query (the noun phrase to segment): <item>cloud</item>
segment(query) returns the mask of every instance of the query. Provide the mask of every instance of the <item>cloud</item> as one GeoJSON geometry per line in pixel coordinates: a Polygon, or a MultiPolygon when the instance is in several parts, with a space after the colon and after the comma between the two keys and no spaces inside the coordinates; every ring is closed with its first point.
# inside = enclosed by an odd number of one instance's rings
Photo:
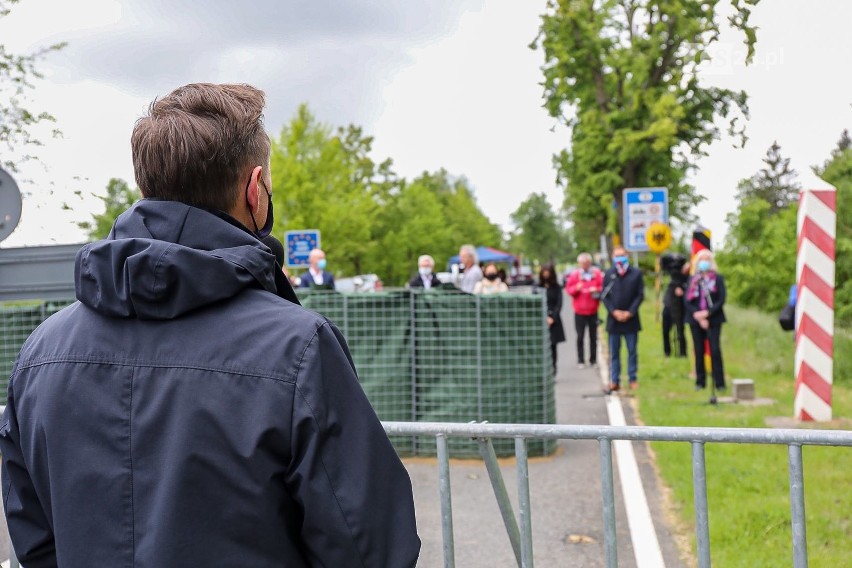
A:
{"type": "Polygon", "coordinates": [[[200,2],[153,0],[121,0],[120,18],[113,25],[58,34],[57,39],[70,40],[66,50],[53,59],[52,80],[68,83],[83,79],[112,84],[128,93],[149,98],[168,92],[175,87],[192,81],[249,82],[267,91],[269,103],[267,123],[274,128],[286,121],[299,103],[307,101],[323,116],[334,123],[370,123],[382,110],[375,105],[388,78],[411,62],[406,50],[452,32],[462,12],[481,5],[482,0],[436,0],[425,3],[399,2],[395,0],[317,1],[288,1],[264,0],[242,3],[226,0],[200,2]]]}

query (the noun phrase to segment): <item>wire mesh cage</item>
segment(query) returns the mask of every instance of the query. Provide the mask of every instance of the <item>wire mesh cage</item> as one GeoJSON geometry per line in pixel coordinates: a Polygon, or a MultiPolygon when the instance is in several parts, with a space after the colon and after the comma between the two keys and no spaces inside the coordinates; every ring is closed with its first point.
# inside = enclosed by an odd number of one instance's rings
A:
{"type": "Polygon", "coordinates": [[[5,406],[9,378],[21,347],[29,335],[48,317],[70,303],[70,301],[51,302],[24,301],[0,303],[0,400],[5,406]]]}
{"type": "MultiPolygon", "coordinates": [[[[543,295],[503,294],[477,296],[444,290],[396,290],[362,294],[339,294],[334,292],[306,290],[299,293],[304,306],[326,316],[338,326],[347,338],[364,389],[381,420],[453,422],[551,423],[555,422],[555,396],[543,295]]],[[[434,455],[434,440],[395,439],[394,445],[402,455],[434,455]]],[[[450,452],[457,457],[478,456],[478,446],[472,441],[455,439],[450,441],[450,452]]],[[[498,455],[514,455],[513,440],[501,440],[494,445],[498,455]]],[[[553,443],[539,441],[528,449],[534,455],[547,454],[553,449],[553,443]]]]}

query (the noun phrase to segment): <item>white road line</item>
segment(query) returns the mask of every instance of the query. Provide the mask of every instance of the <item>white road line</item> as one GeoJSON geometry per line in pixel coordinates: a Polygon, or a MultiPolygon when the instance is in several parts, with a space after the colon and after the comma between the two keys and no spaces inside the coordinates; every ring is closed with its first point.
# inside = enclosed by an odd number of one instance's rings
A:
{"type": "MultiPolygon", "coordinates": [[[[617,467],[637,568],[664,568],[665,564],[660,547],[631,442],[624,440],[613,441],[617,467]]],[[[623,427],[626,423],[621,401],[617,395],[606,395],[606,405],[610,425],[623,427]]],[[[608,386],[609,380],[608,358],[604,357],[603,349],[599,347],[598,354],[602,381],[608,386]]],[[[603,345],[600,340],[597,345],[603,345]]]]}

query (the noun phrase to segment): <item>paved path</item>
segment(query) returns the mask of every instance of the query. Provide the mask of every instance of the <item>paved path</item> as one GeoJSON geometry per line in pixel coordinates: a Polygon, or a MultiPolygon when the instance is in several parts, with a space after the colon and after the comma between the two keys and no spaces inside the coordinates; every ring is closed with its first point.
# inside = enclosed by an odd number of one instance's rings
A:
{"type": "MultiPolygon", "coordinates": [[[[604,538],[598,442],[594,441],[566,441],[559,441],[557,453],[552,457],[531,459],[529,470],[531,494],[534,559],[536,568],[596,567],[605,565],[603,542],[604,538]]],[[[451,478],[456,566],[460,568],[492,568],[517,566],[483,463],[476,460],[451,460],[451,478]]],[[[559,346],[556,386],[557,422],[563,424],[609,424],[599,371],[591,368],[577,369],[573,315],[566,303],[563,318],[568,341],[559,346]]],[[[418,520],[418,528],[423,544],[419,566],[429,568],[443,566],[443,557],[437,464],[435,459],[404,459],[413,482],[418,520]]],[[[666,568],[679,568],[687,565],[680,557],[663,510],[661,493],[650,460],[646,444],[634,442],[633,446],[666,568]]],[[[617,507],[618,567],[637,567],[628,526],[617,468],[614,473],[617,507]]],[[[505,459],[500,461],[505,482],[517,515],[515,459],[505,459]]],[[[632,399],[618,396],[617,401],[622,404],[627,424],[633,424],[632,399]]]]}
{"type": "MultiPolygon", "coordinates": [[[[531,459],[529,470],[531,489],[534,559],[536,568],[604,567],[602,508],[598,446],[596,441],[560,441],[555,456],[531,459]]],[[[461,568],[496,568],[517,566],[483,463],[476,460],[452,460],[451,472],[456,567],[461,568]]],[[[602,393],[600,377],[594,369],[576,369],[573,318],[567,300],[563,318],[568,341],[559,346],[556,384],[557,422],[564,424],[609,424],[605,397],[602,393]]],[[[419,568],[443,567],[443,561],[437,466],[436,459],[405,459],[414,487],[419,531],[423,544],[419,568]]],[[[679,568],[686,565],[680,558],[662,510],[662,499],[645,444],[633,443],[635,453],[666,567],[679,568]]],[[[618,567],[637,567],[623,503],[617,467],[614,476],[617,504],[618,567]]],[[[501,465],[506,485],[517,513],[515,464],[513,459],[503,459],[501,465]]],[[[0,558],[8,558],[8,544],[5,520],[0,515],[0,558]]],[[[632,399],[624,397],[616,399],[622,404],[627,423],[633,423],[632,399]]]]}

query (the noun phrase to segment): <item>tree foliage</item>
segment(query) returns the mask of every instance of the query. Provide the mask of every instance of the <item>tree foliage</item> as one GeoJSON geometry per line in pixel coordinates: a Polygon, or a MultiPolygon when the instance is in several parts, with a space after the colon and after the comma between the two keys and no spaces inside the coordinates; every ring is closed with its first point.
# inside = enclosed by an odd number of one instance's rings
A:
{"type": "Polygon", "coordinates": [[[718,255],[718,262],[726,276],[730,297],[738,304],[776,311],[786,303],[790,286],[795,283],[796,263],[796,230],[797,208],[795,203],[773,213],[773,206],[763,198],[751,196],[741,201],[736,213],[728,216],[729,229],[724,250],[718,255]]]}
{"type": "Polygon", "coordinates": [[[740,181],[738,185],[738,199],[744,201],[754,198],[759,198],[768,203],[770,213],[775,213],[784,209],[798,200],[800,186],[796,181],[796,173],[790,166],[790,159],[782,156],[780,147],[777,142],[773,142],[762,161],[767,165],[753,176],[740,181]]]}
{"type": "Polygon", "coordinates": [[[137,188],[131,189],[127,182],[118,178],[111,178],[107,184],[105,196],[95,195],[98,199],[102,200],[105,206],[104,212],[92,215],[92,220],[76,223],[79,227],[86,231],[90,239],[96,240],[105,238],[111,230],[116,218],[127,209],[142,196],[137,188]]]}
{"type": "Polygon", "coordinates": [[[837,206],[836,213],[837,225],[836,229],[835,280],[835,317],[838,324],[848,327],[852,325],[852,148],[843,148],[842,141],[831,157],[822,167],[816,168],[816,173],[837,188],[836,202],[837,206]]]}
{"type": "Polygon", "coordinates": [[[275,232],[280,235],[284,230],[316,228],[321,230],[322,243],[329,253],[329,261],[338,270],[356,274],[363,272],[366,255],[371,247],[376,228],[375,222],[380,203],[377,197],[387,192],[385,186],[394,182],[389,162],[377,165],[368,157],[373,139],[364,136],[359,128],[353,126],[333,132],[331,128],[317,121],[303,104],[290,123],[284,127],[272,146],[271,167],[273,174],[273,197],[275,208],[275,232]]]}
{"type": "MultiPolygon", "coordinates": [[[[721,14],[718,0],[549,0],[538,37],[531,47],[542,46],[546,60],[543,66],[545,107],[551,115],[567,124],[572,130],[570,147],[554,157],[559,182],[566,188],[565,206],[574,223],[577,239],[585,249],[607,228],[611,233],[621,220],[613,204],[620,205],[623,188],[661,185],[669,189],[671,215],[687,221],[691,207],[700,200],[693,187],[685,183],[685,176],[705,150],[706,146],[720,135],[717,119],[724,119],[730,132],[745,141],[740,115],[747,116],[746,93],[704,85],[697,76],[700,65],[709,59],[709,47],[719,39],[721,14]]],[[[733,11],[728,23],[744,35],[746,63],[754,54],[755,28],[748,23],[752,8],[759,0],[731,0],[733,11]]]]}
{"type": "MultiPolygon", "coordinates": [[[[778,194],[782,188],[766,185],[760,194],[741,192],[738,210],[728,218],[729,230],[724,249],[719,255],[719,263],[728,276],[727,281],[732,299],[738,303],[776,311],[786,302],[789,288],[795,281],[797,245],[797,200],[791,200],[782,208],[775,207],[766,197],[778,194]]],[[[844,146],[844,136],[823,166],[814,168],[816,174],[837,188],[835,276],[835,321],[842,326],[852,326],[852,148],[844,146]]],[[[791,176],[774,177],[786,187],[796,184],[791,176]]],[[[765,175],[764,181],[773,178],[765,175]]]]}
{"type": "MultiPolygon", "coordinates": [[[[0,165],[12,171],[18,171],[18,164],[37,158],[32,153],[35,148],[43,143],[34,131],[40,125],[56,121],[50,113],[33,110],[29,105],[28,93],[34,88],[33,81],[42,77],[37,68],[37,63],[49,53],[63,48],[65,43],[57,43],[23,55],[9,52],[4,45],[0,44],[0,145],[3,149],[0,165]]],[[[7,16],[18,0],[0,0],[0,18],[7,16]]],[[[57,137],[60,131],[53,129],[52,134],[57,137]]]]}
{"type": "Polygon", "coordinates": [[[545,193],[533,193],[512,213],[511,218],[516,228],[516,232],[512,235],[511,242],[513,250],[521,253],[538,264],[555,263],[557,259],[564,258],[571,253],[569,240],[567,232],[558,214],[548,202],[545,193]]]}
{"type": "Polygon", "coordinates": [[[790,168],[790,160],[782,156],[780,147],[775,141],[770,147],[763,161],[766,166],[751,177],[739,181],[737,197],[739,203],[737,212],[728,216],[729,229],[725,247],[719,258],[727,275],[731,297],[740,304],[767,308],[771,310],[779,309],[787,302],[789,287],[795,282],[796,258],[796,227],[798,194],[800,185],[796,180],[796,172],[790,168]]]}
{"type": "Polygon", "coordinates": [[[465,178],[453,179],[444,169],[433,173],[425,172],[410,182],[400,178],[394,173],[389,159],[377,164],[370,157],[373,141],[357,126],[335,129],[318,121],[303,104],[272,144],[273,197],[275,208],[275,234],[281,236],[285,230],[319,229],[331,270],[342,274],[377,273],[387,284],[402,285],[416,269],[417,256],[430,253],[435,259],[439,270],[464,242],[496,246],[500,241],[500,231],[480,210],[465,178]]]}

